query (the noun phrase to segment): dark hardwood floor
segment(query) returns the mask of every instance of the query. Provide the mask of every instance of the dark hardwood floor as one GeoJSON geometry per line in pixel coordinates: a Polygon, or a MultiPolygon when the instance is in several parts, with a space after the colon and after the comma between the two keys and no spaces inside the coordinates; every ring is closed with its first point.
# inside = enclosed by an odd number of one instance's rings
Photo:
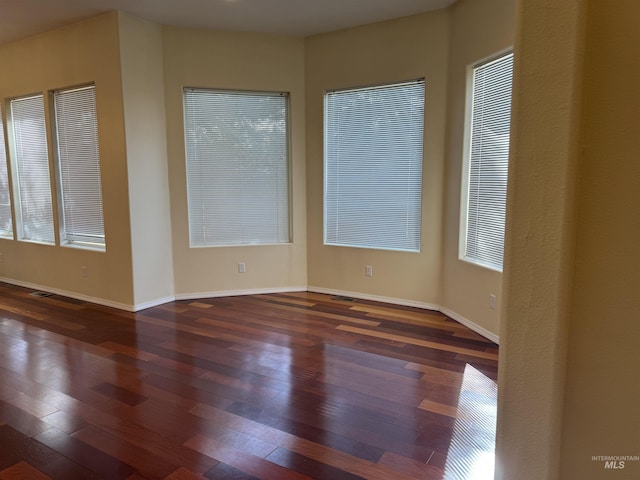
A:
{"type": "Polygon", "coordinates": [[[0,479],[172,479],[259,479],[272,480],[315,479],[345,480],[366,479],[493,479],[498,347],[440,313],[361,300],[351,301],[313,293],[274,294],[174,302],[133,314],[58,296],[39,298],[26,289],[0,283],[0,479]]]}

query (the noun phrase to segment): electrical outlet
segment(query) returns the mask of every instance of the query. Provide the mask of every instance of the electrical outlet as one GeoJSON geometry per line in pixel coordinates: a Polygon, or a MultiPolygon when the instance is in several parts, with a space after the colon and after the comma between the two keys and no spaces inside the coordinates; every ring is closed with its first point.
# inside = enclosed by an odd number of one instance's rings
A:
{"type": "Polygon", "coordinates": [[[81,268],[81,275],[83,278],[87,278],[88,276],[88,271],[87,267],[83,265],[81,268]]]}
{"type": "Polygon", "coordinates": [[[489,306],[490,308],[495,310],[496,308],[496,295],[494,294],[490,294],[489,297],[489,306]]]}
{"type": "Polygon", "coordinates": [[[246,271],[246,263],[244,262],[239,262],[238,265],[238,273],[245,273],[246,271]]]}
{"type": "Polygon", "coordinates": [[[369,265],[368,264],[365,268],[365,275],[368,277],[372,277],[373,275],[373,267],[369,265]]]}

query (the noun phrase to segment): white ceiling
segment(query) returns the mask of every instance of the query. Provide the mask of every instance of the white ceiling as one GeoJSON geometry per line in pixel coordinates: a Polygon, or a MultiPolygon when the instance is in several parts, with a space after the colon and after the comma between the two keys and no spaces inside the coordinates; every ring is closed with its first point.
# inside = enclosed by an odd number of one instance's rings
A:
{"type": "Polygon", "coordinates": [[[414,14],[449,6],[457,0],[0,0],[0,44],[52,29],[100,13],[112,10],[121,10],[158,23],[168,25],[243,31],[264,32],[306,36],[414,14]]]}

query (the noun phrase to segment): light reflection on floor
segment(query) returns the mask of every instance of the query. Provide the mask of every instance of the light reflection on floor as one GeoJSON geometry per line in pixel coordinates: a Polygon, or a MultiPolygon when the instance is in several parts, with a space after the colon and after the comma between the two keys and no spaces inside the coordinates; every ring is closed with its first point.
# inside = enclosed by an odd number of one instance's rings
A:
{"type": "Polygon", "coordinates": [[[448,452],[444,473],[444,480],[489,480],[494,478],[495,441],[497,406],[497,383],[467,363],[465,369],[458,402],[456,417],[452,439],[448,452]]]}

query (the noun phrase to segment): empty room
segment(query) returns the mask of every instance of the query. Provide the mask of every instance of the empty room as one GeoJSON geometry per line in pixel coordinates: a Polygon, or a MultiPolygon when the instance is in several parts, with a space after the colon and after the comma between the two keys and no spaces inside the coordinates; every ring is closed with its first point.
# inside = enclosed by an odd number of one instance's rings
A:
{"type": "Polygon", "coordinates": [[[640,78],[635,49],[640,7],[628,0],[606,8],[598,1],[456,0],[367,0],[304,2],[297,0],[27,1],[0,4],[0,478],[67,479],[498,479],[508,480],[638,478],[640,468],[639,387],[629,366],[638,366],[640,263],[635,243],[640,227],[629,207],[640,204],[638,163],[633,161],[640,137],[631,127],[640,109],[634,87],[640,78]]]}

